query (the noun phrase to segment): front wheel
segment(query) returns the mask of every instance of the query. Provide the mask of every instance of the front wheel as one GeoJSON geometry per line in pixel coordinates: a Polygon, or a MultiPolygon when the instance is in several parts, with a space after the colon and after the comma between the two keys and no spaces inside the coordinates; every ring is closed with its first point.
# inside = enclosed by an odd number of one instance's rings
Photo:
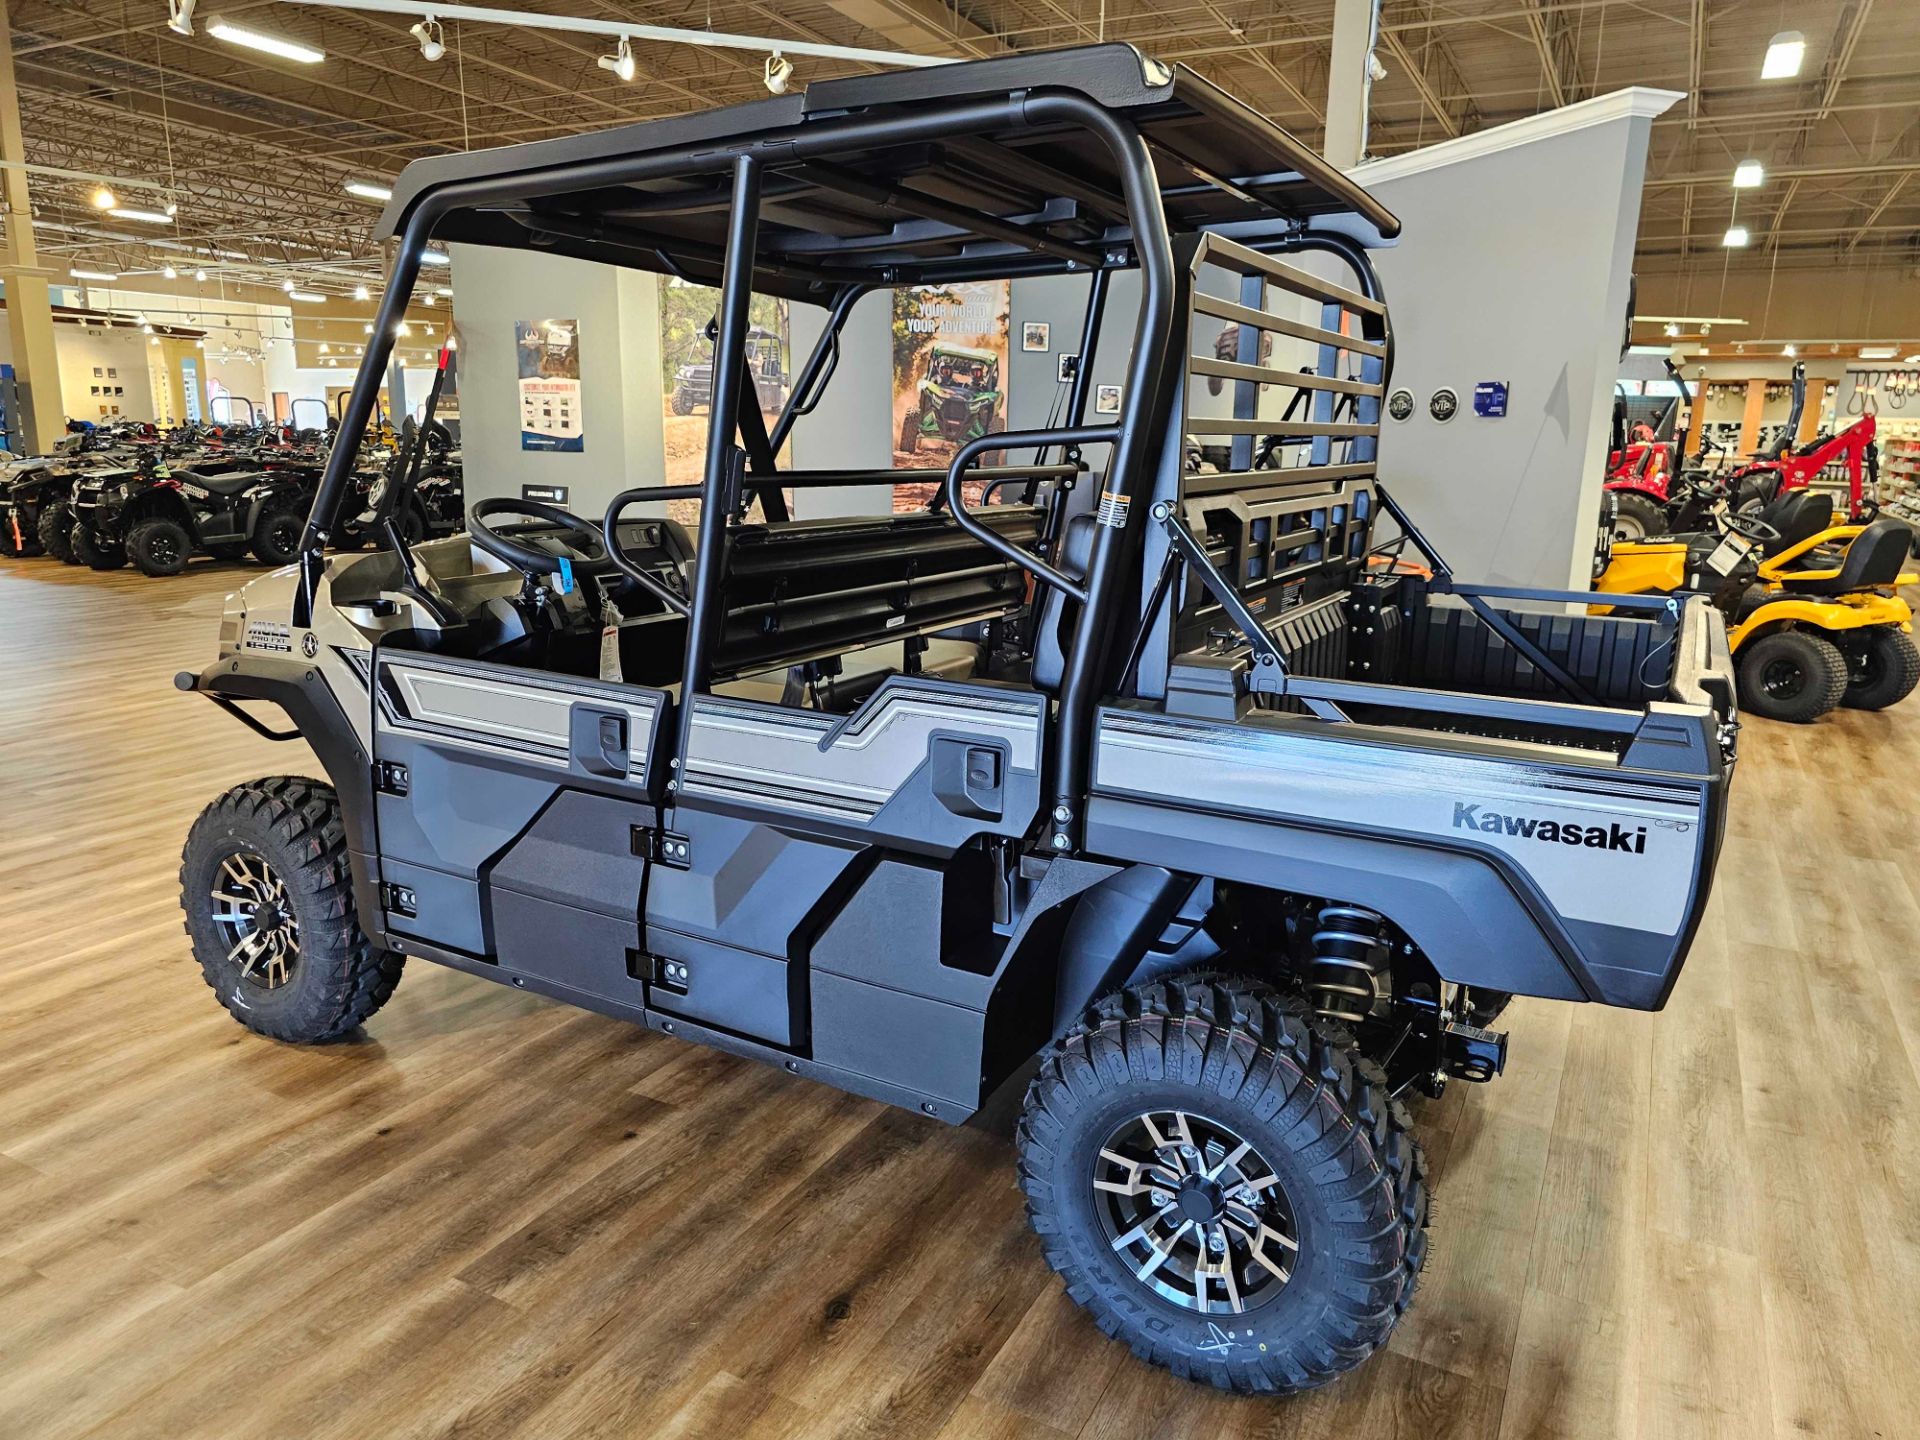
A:
{"type": "Polygon", "coordinates": [[[129,535],[127,545],[128,554],[137,568],[146,576],[157,577],[177,575],[185,570],[193,550],[192,541],[185,528],[175,520],[164,518],[152,518],[135,525],[129,535]]]}
{"type": "Polygon", "coordinates": [[[333,787],[304,777],[275,777],[238,785],[204,810],[191,829],[182,856],[180,883],[186,929],[206,981],[236,1020],[260,1034],[292,1043],[318,1043],[341,1038],[383,1006],[398,983],[405,957],[374,947],[357,923],[341,809],[333,787]]]}
{"type": "Polygon", "coordinates": [[[129,559],[124,544],[101,537],[87,524],[75,522],[71,530],[71,550],[75,560],[95,570],[106,571],[124,567],[129,559]]]}
{"type": "Polygon", "coordinates": [[[1779,630],[1744,645],[1735,660],[1740,708],[1764,718],[1794,723],[1809,723],[1840,705],[1849,681],[1848,663],[1834,644],[1820,635],[1804,630],[1779,630]]]}
{"type": "Polygon", "coordinates": [[[1907,697],[1920,682],[1920,649],[1911,635],[1895,627],[1867,629],[1847,652],[1849,676],[1842,703],[1851,709],[1878,710],[1887,708],[1907,697]]]}
{"type": "Polygon", "coordinates": [[[64,563],[71,564],[79,563],[73,552],[72,537],[75,522],[71,510],[60,504],[52,504],[42,511],[36,525],[36,532],[44,553],[64,563]]]}
{"type": "Polygon", "coordinates": [[[1303,1003],[1257,983],[1218,977],[1187,977],[1133,987],[1101,1002],[1044,1057],[1027,1096],[1018,1136],[1021,1185],[1047,1261],[1104,1332],[1127,1342],[1140,1358],[1222,1389],[1282,1393],[1324,1385],[1384,1345],[1412,1298],[1426,1251],[1427,1195],[1423,1157],[1378,1067],[1360,1058],[1340,1034],[1312,1020],[1303,1003]]]}
{"type": "Polygon", "coordinates": [[[299,542],[306,521],[304,513],[289,507],[269,507],[260,515],[251,543],[252,552],[262,563],[277,567],[289,564],[298,556],[299,542]]]}
{"type": "Polygon", "coordinates": [[[921,414],[917,411],[912,411],[903,421],[900,433],[898,448],[900,452],[910,455],[917,453],[919,437],[921,432],[921,414]]]}

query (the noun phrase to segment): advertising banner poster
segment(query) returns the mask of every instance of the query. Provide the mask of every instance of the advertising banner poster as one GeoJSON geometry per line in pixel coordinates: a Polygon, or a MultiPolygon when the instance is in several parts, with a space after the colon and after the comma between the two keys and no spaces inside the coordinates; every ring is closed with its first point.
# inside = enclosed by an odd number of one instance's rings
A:
{"type": "Polygon", "coordinates": [[[515,324],[517,350],[522,449],[528,451],[580,452],[584,450],[578,322],[573,319],[518,320],[515,324]]]}
{"type": "MultiPolygon", "coordinates": [[[[1011,285],[1005,280],[899,288],[893,292],[893,414],[896,468],[946,469],[956,448],[971,439],[1006,430],[1004,387],[1008,362],[1011,285]]],[[[896,509],[921,509],[933,488],[900,486],[895,493],[896,509]]],[[[999,464],[998,453],[982,455],[980,464],[999,464]]]]}

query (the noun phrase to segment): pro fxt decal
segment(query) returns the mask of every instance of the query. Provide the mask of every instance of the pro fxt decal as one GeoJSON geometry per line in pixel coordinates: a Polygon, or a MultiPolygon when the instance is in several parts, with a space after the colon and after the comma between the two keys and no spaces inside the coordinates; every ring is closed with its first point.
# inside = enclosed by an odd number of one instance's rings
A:
{"type": "Polygon", "coordinates": [[[1533,839],[1542,842],[1640,854],[1645,854],[1647,830],[1643,825],[1630,830],[1617,823],[1590,826],[1491,811],[1482,811],[1480,802],[1456,802],[1453,807],[1452,828],[1533,839]]]}

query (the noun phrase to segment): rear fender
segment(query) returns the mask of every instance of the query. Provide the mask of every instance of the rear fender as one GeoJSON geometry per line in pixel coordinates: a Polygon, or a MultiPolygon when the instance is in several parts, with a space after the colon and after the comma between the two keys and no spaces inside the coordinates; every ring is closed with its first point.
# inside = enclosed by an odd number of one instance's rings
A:
{"type": "Polygon", "coordinates": [[[1910,626],[1912,610],[1900,597],[1869,593],[1831,600],[1793,597],[1772,600],[1759,607],[1729,634],[1729,644],[1736,652],[1742,645],[1766,633],[1796,624],[1829,631],[1843,631],[1889,625],[1910,626]]]}

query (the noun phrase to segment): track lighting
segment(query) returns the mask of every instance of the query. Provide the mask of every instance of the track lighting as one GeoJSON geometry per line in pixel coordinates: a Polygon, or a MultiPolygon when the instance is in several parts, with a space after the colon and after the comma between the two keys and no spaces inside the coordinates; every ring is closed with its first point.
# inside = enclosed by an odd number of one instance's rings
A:
{"type": "Polygon", "coordinates": [[[1675,323],[1669,322],[1664,327],[1664,334],[1671,339],[1679,335],[1679,326],[1675,323]]]}
{"type": "Polygon", "coordinates": [[[192,18],[197,0],[168,0],[169,17],[167,23],[167,29],[180,36],[190,37],[194,34],[192,18]]]}
{"type": "Polygon", "coordinates": [[[441,26],[437,19],[430,15],[410,28],[409,33],[418,41],[422,57],[427,62],[437,62],[445,56],[445,44],[441,26]]]}
{"type": "Polygon", "coordinates": [[[312,47],[236,24],[217,14],[207,21],[208,34],[226,42],[284,59],[306,64],[319,63],[325,59],[325,53],[312,47]]]}
{"type": "Polygon", "coordinates": [[[283,280],[282,287],[283,293],[292,294],[296,288],[295,282],[291,279],[283,280]]]}
{"type": "Polygon", "coordinates": [[[629,37],[622,35],[618,37],[617,48],[615,54],[598,57],[597,63],[599,67],[612,73],[623,82],[632,82],[637,74],[637,65],[632,55],[629,37]]]}
{"type": "Polygon", "coordinates": [[[165,279],[173,280],[178,278],[178,272],[176,268],[170,264],[166,264],[163,268],[162,274],[165,279]]]}
{"type": "Polygon", "coordinates": [[[1788,358],[1794,358],[1797,354],[1797,347],[1792,344],[1788,344],[1783,347],[1783,355],[1788,358]]]}
{"type": "Polygon", "coordinates": [[[769,92],[775,95],[787,94],[793,74],[793,64],[776,50],[765,62],[764,73],[764,83],[769,92]]]}
{"type": "Polygon", "coordinates": [[[203,269],[196,269],[194,279],[200,283],[205,283],[208,277],[207,272],[203,269]]]}
{"type": "Polygon", "coordinates": [[[178,211],[178,203],[170,200],[164,205],[164,214],[170,219],[177,217],[178,211]]]}

